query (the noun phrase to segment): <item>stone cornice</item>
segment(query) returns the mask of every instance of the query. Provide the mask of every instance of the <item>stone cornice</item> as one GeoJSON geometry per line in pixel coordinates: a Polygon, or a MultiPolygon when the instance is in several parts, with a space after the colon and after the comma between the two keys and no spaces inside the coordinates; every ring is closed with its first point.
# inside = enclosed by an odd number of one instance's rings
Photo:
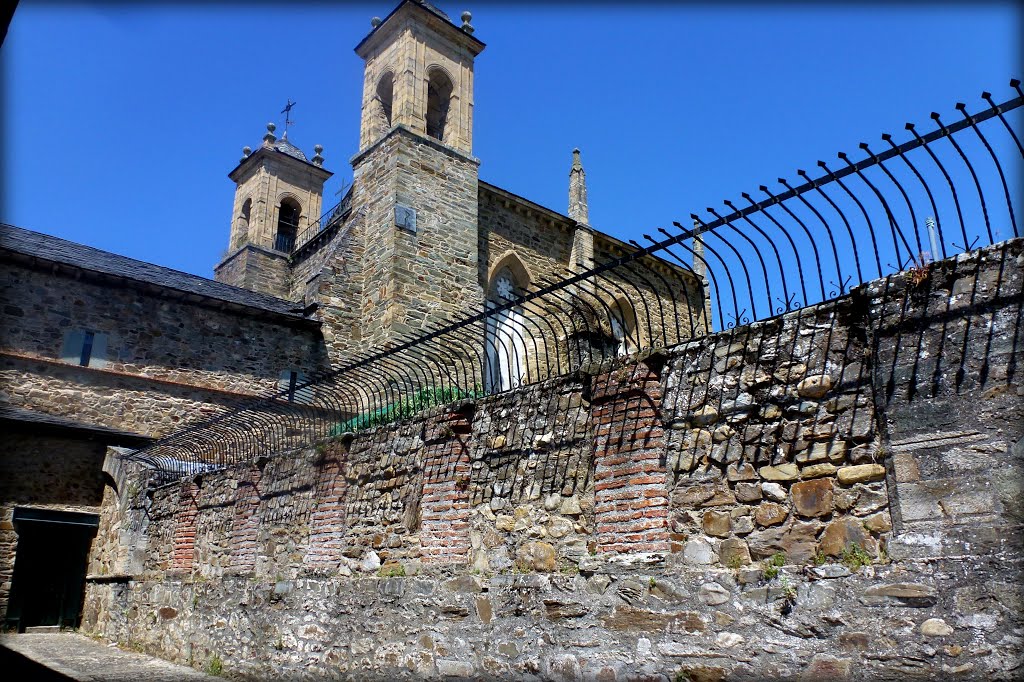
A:
{"type": "Polygon", "coordinates": [[[357,55],[365,60],[377,48],[405,26],[401,20],[405,18],[413,19],[429,27],[439,34],[463,48],[474,58],[487,46],[483,42],[416,2],[404,0],[401,4],[385,17],[383,21],[370,32],[354,49],[357,55]]]}
{"type": "Polygon", "coordinates": [[[479,166],[480,160],[444,144],[438,140],[415,132],[401,124],[395,124],[387,133],[370,145],[353,156],[349,161],[354,168],[360,163],[372,152],[388,140],[397,135],[404,135],[412,140],[427,145],[452,157],[474,165],[479,166]]]}
{"type": "Polygon", "coordinates": [[[255,161],[265,158],[270,161],[281,164],[287,167],[291,166],[294,170],[310,172],[321,177],[324,182],[334,174],[322,167],[294,157],[272,148],[260,145],[254,152],[244,159],[233,169],[228,173],[228,177],[236,183],[250,171],[254,172],[258,166],[255,161]]]}

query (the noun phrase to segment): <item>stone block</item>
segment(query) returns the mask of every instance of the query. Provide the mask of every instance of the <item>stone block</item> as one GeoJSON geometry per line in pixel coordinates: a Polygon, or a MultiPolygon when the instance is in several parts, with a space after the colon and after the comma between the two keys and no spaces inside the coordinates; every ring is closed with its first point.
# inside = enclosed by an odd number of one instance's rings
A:
{"type": "Polygon", "coordinates": [[[850,679],[853,662],[851,658],[839,658],[823,654],[816,654],[800,679],[804,682],[819,682],[823,680],[837,681],[850,679]]]}
{"type": "Polygon", "coordinates": [[[775,466],[763,466],[757,471],[761,477],[770,481],[793,481],[799,479],[799,470],[795,463],[785,463],[775,466]]]}
{"type": "Polygon", "coordinates": [[[816,547],[815,538],[820,527],[820,523],[793,521],[792,520],[783,525],[753,532],[747,539],[748,546],[752,557],[759,558],[769,557],[780,552],[786,556],[788,561],[792,563],[805,563],[814,556],[816,547]]]}
{"type": "Polygon", "coordinates": [[[856,483],[860,483],[884,480],[886,472],[885,467],[879,464],[866,464],[839,468],[837,472],[837,477],[840,483],[844,485],[852,485],[856,483]]]}
{"type": "Polygon", "coordinates": [[[786,507],[777,503],[769,502],[765,502],[757,506],[754,511],[754,519],[757,524],[764,527],[777,525],[785,521],[789,513],[789,509],[786,507]]]}
{"type": "Polygon", "coordinates": [[[808,479],[818,478],[824,476],[831,476],[835,474],[837,468],[833,464],[826,462],[824,463],[815,464],[801,468],[801,478],[808,479]]]}
{"type": "Polygon", "coordinates": [[[790,491],[793,507],[798,514],[808,517],[817,517],[829,515],[833,510],[833,501],[832,480],[828,478],[820,478],[814,480],[798,482],[793,485],[790,491]]]}
{"type": "Polygon", "coordinates": [[[832,387],[833,383],[831,376],[827,375],[817,375],[806,377],[797,384],[797,393],[804,398],[812,398],[816,399],[824,397],[832,387]]]}
{"type": "Polygon", "coordinates": [[[749,549],[746,542],[741,539],[735,538],[731,538],[722,541],[719,547],[719,557],[722,564],[731,568],[749,564],[751,563],[751,559],[749,549]]]}
{"type": "Polygon", "coordinates": [[[761,484],[761,490],[765,497],[776,502],[781,502],[787,499],[788,493],[784,487],[778,483],[772,482],[767,482],[761,484]]]}
{"type": "Polygon", "coordinates": [[[542,572],[551,572],[556,570],[556,554],[553,546],[545,542],[539,541],[530,541],[520,546],[516,553],[517,563],[524,569],[542,572]]]}
{"type": "Polygon", "coordinates": [[[747,462],[730,463],[726,469],[726,476],[729,481],[750,481],[757,480],[757,473],[753,466],[747,462]]]}
{"type": "Polygon", "coordinates": [[[696,538],[686,542],[683,549],[683,559],[685,563],[695,565],[709,565],[713,563],[717,560],[717,556],[709,543],[705,540],[701,538],[696,538]]]}
{"type": "Polygon", "coordinates": [[[702,584],[698,591],[698,597],[702,603],[713,606],[722,604],[728,601],[731,597],[731,592],[717,582],[707,582],[702,584]]]}
{"type": "Polygon", "coordinates": [[[736,497],[739,502],[754,502],[762,500],[762,489],[760,484],[740,482],[736,484],[734,491],[736,497]]]}
{"type": "Polygon", "coordinates": [[[932,607],[938,600],[937,592],[931,586],[915,583],[892,583],[894,584],[873,585],[864,590],[862,599],[866,605],[877,605],[896,604],[920,608],[932,607]]]}
{"type": "Polygon", "coordinates": [[[874,541],[858,519],[843,517],[831,521],[826,527],[820,538],[818,547],[821,552],[828,556],[837,557],[841,556],[846,549],[854,545],[873,555],[878,552],[874,541]]]}
{"type": "Polygon", "coordinates": [[[842,463],[846,459],[847,451],[847,444],[843,441],[831,441],[829,442],[816,442],[811,444],[809,448],[797,454],[795,458],[798,463],[803,464],[811,464],[821,462],[830,462],[834,464],[842,463]]]}
{"type": "Polygon", "coordinates": [[[698,426],[704,426],[712,424],[718,421],[719,415],[718,411],[714,407],[706,406],[692,412],[690,419],[691,424],[698,426]]]}
{"type": "Polygon", "coordinates": [[[704,532],[715,537],[728,537],[731,527],[730,513],[711,510],[703,513],[702,524],[704,532]]]}
{"type": "Polygon", "coordinates": [[[906,523],[912,523],[922,521],[930,521],[943,518],[943,513],[939,503],[939,499],[930,487],[919,483],[904,483],[896,485],[895,496],[900,512],[899,517],[906,523]]]}
{"type": "Polygon", "coordinates": [[[883,511],[874,514],[863,519],[863,525],[869,530],[878,533],[884,533],[892,530],[892,524],[889,512],[883,511]]]}
{"type": "Polygon", "coordinates": [[[923,636],[932,638],[949,636],[954,633],[954,629],[950,626],[941,618],[929,618],[921,624],[919,630],[923,636]]]}

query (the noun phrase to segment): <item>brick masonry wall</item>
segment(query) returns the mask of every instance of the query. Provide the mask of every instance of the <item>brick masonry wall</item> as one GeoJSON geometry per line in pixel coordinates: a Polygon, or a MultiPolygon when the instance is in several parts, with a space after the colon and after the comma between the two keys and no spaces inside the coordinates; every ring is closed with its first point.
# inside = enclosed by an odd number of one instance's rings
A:
{"type": "Polygon", "coordinates": [[[455,412],[443,414],[426,423],[424,438],[425,447],[423,486],[421,508],[420,542],[423,561],[427,563],[467,563],[469,547],[469,494],[471,414],[455,412]]]}
{"type": "MultiPolygon", "coordinates": [[[[358,678],[409,671],[418,676],[534,676],[543,679],[740,679],[783,677],[868,679],[916,676],[1010,679],[1024,662],[1021,640],[1021,525],[1014,498],[1024,433],[1019,379],[1022,240],[929,268],[930,288],[910,287],[902,274],[861,288],[846,298],[652,353],[475,402],[471,419],[441,407],[421,418],[369,431],[263,465],[257,559],[250,575],[216,577],[212,534],[197,533],[192,573],[166,574],[181,485],[151,491],[146,534],[153,559],[125,586],[90,583],[85,624],[94,631],[197,666],[216,654],[234,672],[290,671],[358,678]],[[336,515],[337,569],[310,565],[311,512],[325,496],[347,499],[346,515],[336,515]],[[654,500],[653,524],[639,527],[598,484],[623,480],[654,500]],[[467,536],[429,536],[435,520],[468,529],[467,563],[429,560],[454,547],[461,558],[467,536]],[[324,471],[347,471],[345,487],[318,485],[324,471]],[[912,406],[926,388],[946,409],[912,406]],[[941,511],[926,520],[903,510],[932,503],[941,511]],[[927,441],[925,418],[943,426],[939,440],[927,441]],[[437,477],[433,461],[447,460],[447,474],[437,477]]],[[[244,473],[239,466],[199,478],[197,529],[214,528],[237,513],[222,497],[244,473]]]]}
{"type": "Polygon", "coordinates": [[[198,510],[197,499],[198,489],[193,483],[188,482],[181,485],[174,517],[175,524],[173,538],[173,546],[171,558],[171,566],[172,570],[192,571],[195,554],[198,510]]]}
{"type": "Polygon", "coordinates": [[[662,396],[660,373],[662,358],[648,358],[635,364],[595,376],[592,381],[591,412],[594,422],[595,513],[597,548],[599,552],[664,552],[668,550],[668,477],[664,462],[665,434],[658,412],[662,396]]]}

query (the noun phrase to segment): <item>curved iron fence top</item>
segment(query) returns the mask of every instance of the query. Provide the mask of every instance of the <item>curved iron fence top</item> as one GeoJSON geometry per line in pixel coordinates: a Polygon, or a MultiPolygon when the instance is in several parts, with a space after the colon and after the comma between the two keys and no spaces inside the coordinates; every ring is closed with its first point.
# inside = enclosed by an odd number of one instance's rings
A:
{"type": "MultiPolygon", "coordinates": [[[[814,178],[801,168],[799,185],[780,177],[778,193],[761,184],[759,198],[742,192],[743,202],[724,201],[724,213],[708,206],[706,219],[691,213],[691,228],[674,221],[675,232],[659,227],[660,239],[644,234],[647,245],[631,242],[633,251],[597,256],[592,267],[574,272],[567,263],[563,277],[538,280],[514,293],[490,298],[482,309],[418,334],[396,334],[386,347],[364,349],[337,367],[326,369],[287,389],[261,396],[169,436],[131,455],[173,472],[204,469],[317,441],[346,427],[363,428],[393,421],[449,400],[497,392],[560,375],[582,364],[647,347],[667,347],[696,336],[784,313],[843,295],[855,286],[893,271],[921,267],[931,259],[993,243],[1006,230],[1019,237],[1012,188],[1022,186],[1019,163],[1024,151],[1008,115],[1024,103],[1019,80],[1010,81],[1018,96],[996,105],[990,93],[981,93],[988,108],[971,115],[958,103],[956,121],[932,113],[935,129],[923,135],[907,123],[910,139],[898,145],[885,133],[879,150],[861,142],[862,159],[855,161],[841,151],[835,164],[818,161],[821,174],[814,178]],[[675,271],[645,266],[648,256],[679,266],[675,271]],[[1016,164],[1003,167],[1009,155],[1016,164]]],[[[342,202],[317,223],[335,225],[352,188],[342,202]]]]}

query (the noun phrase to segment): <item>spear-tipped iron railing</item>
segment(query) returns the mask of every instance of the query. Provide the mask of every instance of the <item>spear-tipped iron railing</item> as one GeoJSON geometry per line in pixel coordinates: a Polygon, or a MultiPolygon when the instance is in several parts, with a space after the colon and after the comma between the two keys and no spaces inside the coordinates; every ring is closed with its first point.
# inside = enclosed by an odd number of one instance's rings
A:
{"type": "MultiPolygon", "coordinates": [[[[923,134],[908,122],[909,139],[898,144],[889,133],[881,136],[881,145],[859,144],[864,157],[856,161],[840,151],[837,162],[818,161],[818,175],[797,169],[798,185],[779,177],[777,190],[761,184],[759,193],[690,215],[690,227],[673,221],[673,229],[656,228],[660,238],[644,234],[646,243],[598,253],[591,268],[571,270],[567,264],[561,277],[519,283],[513,292],[491,293],[479,310],[435,328],[394,336],[386,348],[367,348],[334,368],[314,373],[299,385],[237,404],[126,456],[150,464],[170,477],[191,474],[259,456],[293,450],[338,434],[405,418],[430,406],[503,391],[561,376],[589,362],[599,362],[648,347],[667,347],[719,330],[779,315],[842,296],[861,283],[1019,235],[1021,159],[1019,108],[1024,100],[1018,79],[1009,81],[1017,95],[999,105],[988,92],[981,95],[988,108],[973,114],[957,103],[958,118],[950,121],[931,113],[936,128],[923,134]]],[[[348,214],[352,193],[298,238],[296,251],[348,214]]]]}

